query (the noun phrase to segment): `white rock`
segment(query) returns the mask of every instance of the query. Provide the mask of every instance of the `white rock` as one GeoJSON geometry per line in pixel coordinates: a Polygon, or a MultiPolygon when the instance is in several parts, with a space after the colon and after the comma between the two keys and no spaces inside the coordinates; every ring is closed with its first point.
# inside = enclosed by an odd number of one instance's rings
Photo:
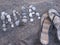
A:
{"type": "Polygon", "coordinates": [[[32,9],[33,10],[35,11],[36,9],[37,8],[33,6],[32,9]]]}
{"type": "Polygon", "coordinates": [[[26,13],[22,13],[23,16],[28,15],[26,13]]]}
{"type": "Polygon", "coordinates": [[[15,25],[11,24],[11,27],[14,28],[14,26],[15,25]]]}
{"type": "Polygon", "coordinates": [[[5,16],[3,15],[1,15],[1,20],[5,20],[5,16]]]}
{"type": "Polygon", "coordinates": [[[20,21],[18,19],[15,23],[16,26],[19,26],[20,21]]]}
{"type": "Polygon", "coordinates": [[[8,29],[4,28],[3,27],[3,31],[6,31],[8,29]]]}
{"type": "Polygon", "coordinates": [[[36,16],[40,16],[41,15],[37,12],[36,11],[36,16]]]}
{"type": "Polygon", "coordinates": [[[7,15],[7,18],[11,18],[10,15],[7,15]]]}
{"type": "Polygon", "coordinates": [[[13,13],[17,12],[15,11],[17,10],[13,10],[13,13]]]}
{"type": "Polygon", "coordinates": [[[32,13],[29,13],[29,17],[33,17],[32,13]]]}
{"type": "Polygon", "coordinates": [[[22,22],[26,23],[27,21],[27,19],[22,19],[22,22]]]}
{"type": "Polygon", "coordinates": [[[1,12],[1,15],[5,15],[5,12],[1,12]]]}
{"type": "Polygon", "coordinates": [[[41,19],[41,17],[38,17],[38,19],[41,19]]]}
{"type": "Polygon", "coordinates": [[[3,24],[2,27],[6,27],[6,24],[3,24]]]}
{"type": "Polygon", "coordinates": [[[13,16],[15,17],[16,16],[16,12],[18,11],[14,10],[13,11],[13,16]]]}
{"type": "Polygon", "coordinates": [[[32,9],[30,7],[29,12],[32,12],[32,9]]]}
{"type": "Polygon", "coordinates": [[[34,5],[30,5],[29,8],[32,8],[33,6],[34,5]]]}
{"type": "Polygon", "coordinates": [[[23,16],[23,18],[27,18],[27,16],[23,16]]]}
{"type": "Polygon", "coordinates": [[[32,18],[31,17],[30,22],[33,22],[35,20],[32,18]]]}
{"type": "Polygon", "coordinates": [[[5,18],[5,12],[1,12],[1,20],[4,20],[5,18]]]}
{"type": "Polygon", "coordinates": [[[11,18],[9,18],[8,21],[11,22],[11,18]]]}
{"type": "Polygon", "coordinates": [[[35,12],[32,12],[32,14],[35,14],[35,12]]]}
{"type": "Polygon", "coordinates": [[[26,9],[23,5],[22,8],[22,9],[26,9]]]}

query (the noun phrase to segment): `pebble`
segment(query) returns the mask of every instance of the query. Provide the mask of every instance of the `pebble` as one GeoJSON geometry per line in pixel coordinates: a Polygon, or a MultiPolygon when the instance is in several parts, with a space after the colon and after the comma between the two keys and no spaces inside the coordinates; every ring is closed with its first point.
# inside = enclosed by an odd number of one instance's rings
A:
{"type": "Polygon", "coordinates": [[[35,14],[35,12],[32,12],[32,14],[35,14]]]}
{"type": "Polygon", "coordinates": [[[27,19],[22,19],[22,22],[26,23],[27,21],[27,19]]]}
{"type": "Polygon", "coordinates": [[[16,16],[15,12],[17,11],[15,10],[13,10],[13,16],[16,16]]]}
{"type": "Polygon", "coordinates": [[[22,5],[22,10],[25,9],[27,9],[23,6],[22,5]]]}
{"type": "Polygon", "coordinates": [[[18,19],[15,23],[16,26],[19,26],[20,22],[18,19]]]}
{"type": "Polygon", "coordinates": [[[8,28],[3,28],[3,31],[6,31],[7,29],[8,28]]]}
{"type": "Polygon", "coordinates": [[[5,20],[5,16],[3,15],[1,15],[1,20],[5,20]]]}
{"type": "Polygon", "coordinates": [[[33,17],[32,13],[29,13],[29,17],[33,17]]]}
{"type": "Polygon", "coordinates": [[[29,10],[30,14],[32,11],[31,7],[29,10]]]}
{"type": "Polygon", "coordinates": [[[22,13],[23,16],[28,15],[26,13],[22,13]]]}
{"type": "Polygon", "coordinates": [[[1,20],[4,20],[5,18],[5,12],[1,12],[1,20]]]}
{"type": "Polygon", "coordinates": [[[10,15],[7,15],[7,18],[11,18],[10,15]]]}
{"type": "Polygon", "coordinates": [[[29,8],[32,8],[33,6],[34,5],[30,5],[29,8]]]}
{"type": "Polygon", "coordinates": [[[27,18],[27,16],[23,16],[23,18],[27,18]]]}
{"type": "Polygon", "coordinates": [[[14,28],[14,26],[15,25],[11,24],[11,27],[14,28]]]}
{"type": "Polygon", "coordinates": [[[41,19],[41,17],[38,17],[38,19],[41,19]]]}
{"type": "Polygon", "coordinates": [[[11,18],[8,18],[8,22],[11,22],[11,18]]]}
{"type": "Polygon", "coordinates": [[[41,15],[37,12],[36,11],[36,16],[40,16],[41,15]]]}
{"type": "Polygon", "coordinates": [[[35,11],[36,9],[37,8],[33,6],[32,9],[33,10],[35,11]]]}
{"type": "Polygon", "coordinates": [[[1,12],[1,15],[5,15],[5,12],[1,12]]]}
{"type": "Polygon", "coordinates": [[[2,27],[6,27],[6,24],[3,24],[2,27]]]}
{"type": "Polygon", "coordinates": [[[30,22],[33,22],[35,20],[32,18],[31,17],[30,22]]]}

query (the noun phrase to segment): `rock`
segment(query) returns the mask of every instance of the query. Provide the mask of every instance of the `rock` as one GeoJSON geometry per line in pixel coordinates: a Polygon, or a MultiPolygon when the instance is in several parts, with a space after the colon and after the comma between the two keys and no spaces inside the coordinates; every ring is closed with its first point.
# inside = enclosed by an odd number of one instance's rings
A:
{"type": "Polygon", "coordinates": [[[15,23],[16,26],[19,26],[20,22],[18,19],[15,23]]]}
{"type": "Polygon", "coordinates": [[[11,18],[10,19],[9,17],[8,22],[11,22],[11,18]]]}
{"type": "Polygon", "coordinates": [[[35,11],[36,9],[37,8],[33,6],[32,9],[33,10],[35,11]]]}
{"type": "Polygon", "coordinates": [[[11,24],[11,27],[14,28],[14,24],[11,24]]]}
{"type": "Polygon", "coordinates": [[[22,19],[22,22],[26,23],[27,21],[27,19],[22,19]]]}
{"type": "Polygon", "coordinates": [[[8,18],[11,18],[10,15],[5,16],[8,18]]]}
{"type": "Polygon", "coordinates": [[[27,18],[27,16],[23,16],[23,18],[27,18]]]}
{"type": "Polygon", "coordinates": [[[31,17],[30,22],[33,22],[35,20],[32,18],[31,17]]]}
{"type": "Polygon", "coordinates": [[[29,13],[29,17],[33,17],[32,13],[29,13]]]}
{"type": "Polygon", "coordinates": [[[8,28],[3,28],[3,31],[6,31],[7,29],[8,28]]]}
{"type": "Polygon", "coordinates": [[[41,19],[41,17],[38,17],[38,19],[41,19]]]}
{"type": "Polygon", "coordinates": [[[30,5],[29,8],[32,8],[33,6],[34,5],[30,5]]]}
{"type": "Polygon", "coordinates": [[[22,13],[23,16],[27,15],[27,13],[22,13]]]}
{"type": "Polygon", "coordinates": [[[41,15],[37,12],[36,11],[36,16],[40,16],[41,15]]]}
{"type": "Polygon", "coordinates": [[[29,10],[30,14],[32,11],[31,7],[29,10]]]}

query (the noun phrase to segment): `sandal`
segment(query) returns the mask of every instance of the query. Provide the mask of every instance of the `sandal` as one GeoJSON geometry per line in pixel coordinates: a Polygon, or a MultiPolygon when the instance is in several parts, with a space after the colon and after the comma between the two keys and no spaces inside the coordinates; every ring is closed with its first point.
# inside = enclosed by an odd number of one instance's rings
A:
{"type": "Polygon", "coordinates": [[[49,28],[51,23],[50,20],[48,19],[48,14],[46,13],[42,16],[42,19],[41,18],[42,32],[41,32],[41,37],[40,37],[40,40],[42,44],[47,45],[49,43],[49,36],[48,35],[49,28]],[[44,17],[44,16],[46,16],[44,17]],[[43,19],[44,18],[44,19],[43,19]]]}

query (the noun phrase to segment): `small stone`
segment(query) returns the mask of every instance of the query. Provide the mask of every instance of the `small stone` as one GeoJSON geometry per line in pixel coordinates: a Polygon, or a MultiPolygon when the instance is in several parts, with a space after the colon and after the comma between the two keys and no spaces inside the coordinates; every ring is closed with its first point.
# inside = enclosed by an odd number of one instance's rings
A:
{"type": "Polygon", "coordinates": [[[1,15],[5,15],[5,12],[1,12],[1,15]]]}
{"type": "Polygon", "coordinates": [[[23,16],[28,15],[26,13],[22,13],[23,16]]]}
{"type": "Polygon", "coordinates": [[[38,17],[39,20],[41,17],[38,17]]]}
{"type": "Polygon", "coordinates": [[[36,9],[37,8],[33,6],[32,9],[33,10],[35,11],[36,9]]]}
{"type": "Polygon", "coordinates": [[[36,11],[36,16],[40,16],[41,15],[37,12],[36,11]]]}
{"type": "Polygon", "coordinates": [[[33,22],[35,20],[32,18],[31,17],[30,22],[33,22]]]}
{"type": "Polygon", "coordinates": [[[32,13],[29,13],[29,17],[33,17],[32,13]]]}
{"type": "Polygon", "coordinates": [[[22,6],[22,11],[21,9],[22,13],[26,13],[27,12],[26,7],[22,6]]]}
{"type": "Polygon", "coordinates": [[[1,12],[1,20],[4,20],[5,18],[5,12],[1,12]]]}
{"type": "Polygon", "coordinates": [[[29,9],[29,12],[32,12],[32,9],[29,9]]]}
{"type": "Polygon", "coordinates": [[[16,16],[16,10],[13,10],[13,16],[16,16]]]}
{"type": "Polygon", "coordinates": [[[15,23],[16,26],[19,26],[20,22],[18,19],[15,23]]]}
{"type": "Polygon", "coordinates": [[[27,18],[27,16],[23,16],[23,18],[27,18]]]}
{"type": "Polygon", "coordinates": [[[34,5],[30,5],[29,8],[32,8],[33,6],[34,5]]]}
{"type": "Polygon", "coordinates": [[[27,19],[22,19],[22,22],[26,23],[27,21],[27,19]]]}
{"type": "Polygon", "coordinates": [[[2,27],[6,27],[6,24],[3,24],[2,27]]]}
{"type": "Polygon", "coordinates": [[[26,9],[23,5],[22,8],[23,10],[26,9]]]}
{"type": "Polygon", "coordinates": [[[5,16],[3,15],[1,15],[1,20],[5,20],[5,16]]]}
{"type": "Polygon", "coordinates": [[[10,15],[7,15],[7,18],[10,18],[10,15]]]}
{"type": "Polygon", "coordinates": [[[17,20],[17,17],[15,15],[14,20],[17,20]]]}
{"type": "Polygon", "coordinates": [[[8,21],[11,22],[11,18],[9,18],[8,21]]]}
{"type": "Polygon", "coordinates": [[[17,10],[13,10],[13,13],[17,12],[15,11],[17,10]]]}
{"type": "Polygon", "coordinates": [[[35,12],[32,12],[32,14],[35,14],[35,12]]]}
{"type": "Polygon", "coordinates": [[[11,24],[11,27],[14,28],[14,26],[15,25],[11,24]]]}
{"type": "Polygon", "coordinates": [[[3,27],[3,31],[6,31],[8,29],[4,28],[3,27]]]}

